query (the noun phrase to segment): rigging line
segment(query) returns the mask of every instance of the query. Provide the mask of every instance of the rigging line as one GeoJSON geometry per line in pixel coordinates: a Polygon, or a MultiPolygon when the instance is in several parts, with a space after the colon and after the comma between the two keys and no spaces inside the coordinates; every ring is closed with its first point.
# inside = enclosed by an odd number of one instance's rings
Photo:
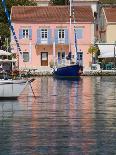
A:
{"type": "Polygon", "coordinates": [[[22,56],[21,48],[20,47],[16,34],[14,30],[14,28],[11,22],[10,16],[8,11],[7,8],[5,0],[2,0],[2,5],[4,9],[8,22],[9,25],[13,35],[14,39],[16,43],[17,49],[18,49],[21,56],[22,56]]]}
{"type": "Polygon", "coordinates": [[[36,100],[36,97],[32,87],[31,82],[32,82],[36,79],[32,79],[28,81],[29,84],[34,97],[36,100]]]}
{"type": "Polygon", "coordinates": [[[76,53],[76,64],[77,62],[77,57],[78,53],[77,40],[77,35],[75,27],[76,21],[75,22],[75,17],[74,6],[73,8],[73,13],[74,25],[74,40],[76,41],[74,41],[76,53]]]}
{"type": "MultiPolygon", "coordinates": [[[[9,25],[13,35],[15,41],[17,46],[17,50],[18,49],[21,56],[23,58],[20,46],[15,32],[14,29],[13,25],[12,25],[9,13],[7,9],[6,3],[5,0],[2,0],[2,5],[4,9],[8,22],[9,25]]],[[[32,81],[29,82],[29,83],[34,96],[35,97],[34,91],[33,90],[31,84],[32,81]]]]}
{"type": "MultiPolygon", "coordinates": [[[[6,4],[6,0],[2,0],[2,5],[4,9],[6,17],[7,17],[7,20],[12,33],[15,41],[16,42],[17,50],[17,51],[20,55],[23,61],[23,56],[22,51],[20,47],[20,45],[17,37],[13,26],[11,20],[10,15],[7,8],[6,4]]],[[[26,65],[25,63],[25,67],[26,69],[26,65]]]]}

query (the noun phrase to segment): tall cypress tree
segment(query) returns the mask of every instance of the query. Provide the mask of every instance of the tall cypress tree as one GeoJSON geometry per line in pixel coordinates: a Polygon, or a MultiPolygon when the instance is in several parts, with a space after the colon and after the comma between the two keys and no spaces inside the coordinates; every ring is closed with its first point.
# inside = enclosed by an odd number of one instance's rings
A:
{"type": "Polygon", "coordinates": [[[68,4],[68,1],[70,0],[50,0],[50,3],[54,5],[64,5],[68,4]]]}

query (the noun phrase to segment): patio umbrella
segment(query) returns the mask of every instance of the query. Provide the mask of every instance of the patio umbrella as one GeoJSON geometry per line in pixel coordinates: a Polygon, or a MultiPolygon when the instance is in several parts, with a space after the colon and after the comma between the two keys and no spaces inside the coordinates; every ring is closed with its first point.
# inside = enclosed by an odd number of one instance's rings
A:
{"type": "Polygon", "coordinates": [[[12,53],[4,51],[5,50],[0,50],[0,56],[8,56],[12,54],[12,53]]]}

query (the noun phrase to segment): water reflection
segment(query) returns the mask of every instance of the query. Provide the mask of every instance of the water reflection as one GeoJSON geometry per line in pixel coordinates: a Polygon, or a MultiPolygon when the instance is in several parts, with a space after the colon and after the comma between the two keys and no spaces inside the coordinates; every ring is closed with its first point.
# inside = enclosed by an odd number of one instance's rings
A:
{"type": "Polygon", "coordinates": [[[115,77],[84,77],[77,80],[64,80],[54,79],[51,77],[40,77],[35,80],[32,85],[34,93],[36,97],[35,99],[30,88],[31,87],[27,87],[17,101],[9,102],[11,101],[5,101],[0,103],[0,154],[3,155],[39,155],[79,155],[95,155],[93,154],[106,155],[115,154],[115,150],[116,122],[115,123],[116,113],[115,107],[116,99],[116,88],[115,77]]]}

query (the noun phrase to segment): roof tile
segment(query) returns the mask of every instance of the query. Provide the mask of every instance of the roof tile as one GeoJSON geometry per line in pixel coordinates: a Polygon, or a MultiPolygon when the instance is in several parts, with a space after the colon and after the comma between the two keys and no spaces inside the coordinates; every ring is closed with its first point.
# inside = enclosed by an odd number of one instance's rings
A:
{"type": "Polygon", "coordinates": [[[116,22],[116,7],[108,7],[104,8],[104,11],[108,22],[116,22]]]}
{"type": "MultiPolygon", "coordinates": [[[[69,17],[70,19],[69,12],[69,6],[45,6],[41,7],[37,6],[14,6],[12,7],[11,18],[13,22],[37,23],[51,23],[60,22],[65,23],[69,22],[69,17]]],[[[81,7],[82,6],[78,7],[76,6],[72,8],[74,8],[75,16],[75,20],[78,22],[93,22],[93,16],[92,12],[91,7],[87,6],[81,7]]]]}

